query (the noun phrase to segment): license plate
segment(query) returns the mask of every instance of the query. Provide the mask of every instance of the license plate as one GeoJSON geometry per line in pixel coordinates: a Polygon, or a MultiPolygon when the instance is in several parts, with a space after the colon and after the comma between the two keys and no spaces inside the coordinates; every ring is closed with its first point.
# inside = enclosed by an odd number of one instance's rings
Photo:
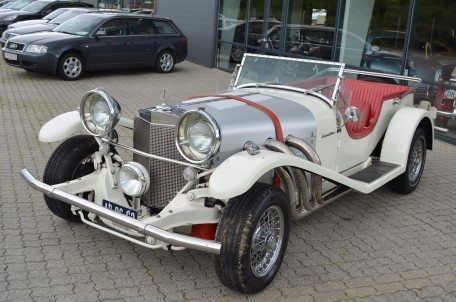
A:
{"type": "Polygon", "coordinates": [[[9,53],[5,52],[4,55],[5,59],[16,61],[17,59],[17,54],[9,53]]]}
{"type": "Polygon", "coordinates": [[[112,202],[107,200],[103,200],[102,202],[102,206],[117,213],[125,215],[132,218],[137,219],[137,211],[130,209],[112,202]]]}

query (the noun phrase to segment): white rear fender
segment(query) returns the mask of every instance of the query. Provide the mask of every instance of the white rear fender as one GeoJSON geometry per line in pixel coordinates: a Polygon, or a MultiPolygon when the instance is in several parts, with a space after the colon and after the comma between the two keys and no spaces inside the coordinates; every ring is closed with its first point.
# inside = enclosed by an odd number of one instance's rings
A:
{"type": "MultiPolygon", "coordinates": [[[[79,130],[84,129],[80,119],[80,115],[78,111],[70,111],[72,112],[67,112],[55,117],[49,121],[40,129],[39,136],[39,140],[42,142],[54,142],[66,139],[70,137],[79,130]]],[[[127,118],[121,117],[119,121],[118,125],[131,129],[133,129],[133,121],[127,118]]]]}
{"type": "Polygon", "coordinates": [[[433,135],[432,112],[419,108],[405,107],[396,112],[389,124],[383,142],[380,159],[382,161],[400,165],[406,165],[408,158],[410,146],[415,132],[418,127],[422,127],[427,135],[427,146],[430,150],[432,146],[433,135]]]}
{"type": "Polygon", "coordinates": [[[49,121],[40,129],[39,136],[39,140],[42,142],[54,142],[65,139],[70,137],[77,131],[83,128],[80,120],[79,111],[70,111],[72,112],[67,112],[55,117],[49,121]]]}

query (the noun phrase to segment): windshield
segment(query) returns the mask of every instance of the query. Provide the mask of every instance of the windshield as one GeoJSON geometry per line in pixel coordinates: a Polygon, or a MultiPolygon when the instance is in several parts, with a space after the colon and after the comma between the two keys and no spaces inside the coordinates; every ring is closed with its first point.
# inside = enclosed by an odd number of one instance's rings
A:
{"type": "Polygon", "coordinates": [[[70,11],[65,12],[62,14],[53,19],[54,20],[49,21],[49,23],[59,25],[73,18],[74,17],[79,15],[85,12],[85,11],[74,10],[70,10],[70,11]]]}
{"type": "Polygon", "coordinates": [[[32,2],[31,0],[20,0],[18,1],[13,3],[9,8],[9,9],[18,10],[19,10],[26,6],[32,2]]]}
{"type": "Polygon", "coordinates": [[[51,20],[55,18],[68,10],[67,8],[62,8],[58,9],[51,13],[47,15],[42,19],[46,20],[51,20]]]}
{"type": "Polygon", "coordinates": [[[75,17],[62,24],[53,30],[53,31],[77,35],[84,36],[88,34],[94,30],[106,17],[89,14],[84,14],[75,17]]]}
{"type": "Polygon", "coordinates": [[[267,56],[262,55],[246,54],[236,81],[236,86],[255,83],[263,83],[277,85],[282,85],[314,91],[322,94],[331,100],[335,88],[337,79],[343,70],[345,64],[330,62],[318,61],[302,59],[267,56]]]}
{"type": "Polygon", "coordinates": [[[21,11],[24,11],[34,13],[38,13],[50,4],[49,3],[48,1],[34,1],[21,9],[21,11]]]}

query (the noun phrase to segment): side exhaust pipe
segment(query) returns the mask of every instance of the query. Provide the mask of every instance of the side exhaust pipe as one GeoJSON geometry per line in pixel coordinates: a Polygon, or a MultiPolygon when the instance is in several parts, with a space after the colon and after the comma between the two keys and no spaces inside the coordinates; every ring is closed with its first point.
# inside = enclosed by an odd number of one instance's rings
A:
{"type": "MultiPolygon", "coordinates": [[[[307,179],[304,173],[298,169],[290,168],[291,179],[292,183],[294,189],[293,198],[295,202],[291,208],[291,215],[293,220],[298,220],[305,216],[312,207],[309,201],[310,200],[308,184],[307,183],[307,179]]],[[[268,139],[265,144],[266,147],[271,150],[286,153],[284,154],[295,155],[291,149],[285,144],[274,139],[268,139]]],[[[288,174],[285,170],[284,172],[288,174]]],[[[279,175],[280,178],[280,172],[279,175]]]]}
{"type": "MultiPolygon", "coordinates": [[[[285,139],[285,142],[290,146],[297,149],[305,155],[308,160],[321,166],[321,161],[318,155],[312,146],[302,139],[289,134],[285,139]]],[[[313,200],[319,204],[323,202],[322,195],[322,177],[315,174],[311,174],[311,195],[313,200]]]]}

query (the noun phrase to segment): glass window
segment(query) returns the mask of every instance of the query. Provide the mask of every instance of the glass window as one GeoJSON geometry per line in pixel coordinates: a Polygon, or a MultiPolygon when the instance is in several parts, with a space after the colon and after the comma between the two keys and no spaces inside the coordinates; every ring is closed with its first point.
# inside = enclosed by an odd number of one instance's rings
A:
{"type": "Polygon", "coordinates": [[[127,21],[128,21],[129,35],[150,35],[154,34],[154,26],[151,19],[145,18],[128,18],[127,21]]]}
{"type": "Polygon", "coordinates": [[[84,14],[75,17],[62,24],[54,29],[54,31],[83,36],[88,34],[92,32],[104,19],[104,17],[91,14],[84,14]]]}
{"type": "Polygon", "coordinates": [[[297,57],[309,57],[326,60],[330,60],[331,58],[334,37],[335,17],[337,9],[337,0],[324,0],[320,1],[298,0],[290,0],[289,3],[285,43],[285,47],[284,51],[289,55],[297,57]]]}
{"type": "Polygon", "coordinates": [[[19,10],[30,4],[33,0],[21,0],[14,2],[8,9],[19,10]]]}
{"type": "Polygon", "coordinates": [[[158,34],[166,35],[171,34],[177,34],[176,30],[175,29],[169,22],[162,20],[153,20],[156,30],[158,34]]]}
{"type": "Polygon", "coordinates": [[[449,129],[448,136],[456,140],[456,28],[456,7],[454,1],[450,0],[419,0],[417,2],[412,29],[410,46],[408,56],[408,60],[413,63],[415,71],[415,75],[423,79],[424,86],[414,94],[422,99],[430,101],[437,109],[437,117],[435,121],[436,126],[449,129]]]}
{"type": "Polygon", "coordinates": [[[102,36],[117,36],[126,35],[126,28],[125,19],[123,18],[116,18],[107,21],[99,27],[96,33],[97,35],[102,36]]]}
{"type": "Polygon", "coordinates": [[[24,11],[34,13],[38,13],[49,5],[49,2],[47,1],[35,1],[22,8],[21,11],[24,11]]]}
{"type": "Polygon", "coordinates": [[[339,26],[341,30],[338,32],[335,59],[353,66],[359,66],[368,68],[383,72],[399,74],[404,73],[409,74],[409,70],[408,66],[402,66],[403,64],[405,34],[410,0],[398,0],[394,1],[384,0],[343,0],[341,10],[340,22],[339,26]]]}
{"type": "Polygon", "coordinates": [[[51,13],[45,16],[43,19],[47,20],[51,20],[62,14],[67,11],[69,10],[66,8],[61,8],[59,9],[58,9],[51,13]]]}

